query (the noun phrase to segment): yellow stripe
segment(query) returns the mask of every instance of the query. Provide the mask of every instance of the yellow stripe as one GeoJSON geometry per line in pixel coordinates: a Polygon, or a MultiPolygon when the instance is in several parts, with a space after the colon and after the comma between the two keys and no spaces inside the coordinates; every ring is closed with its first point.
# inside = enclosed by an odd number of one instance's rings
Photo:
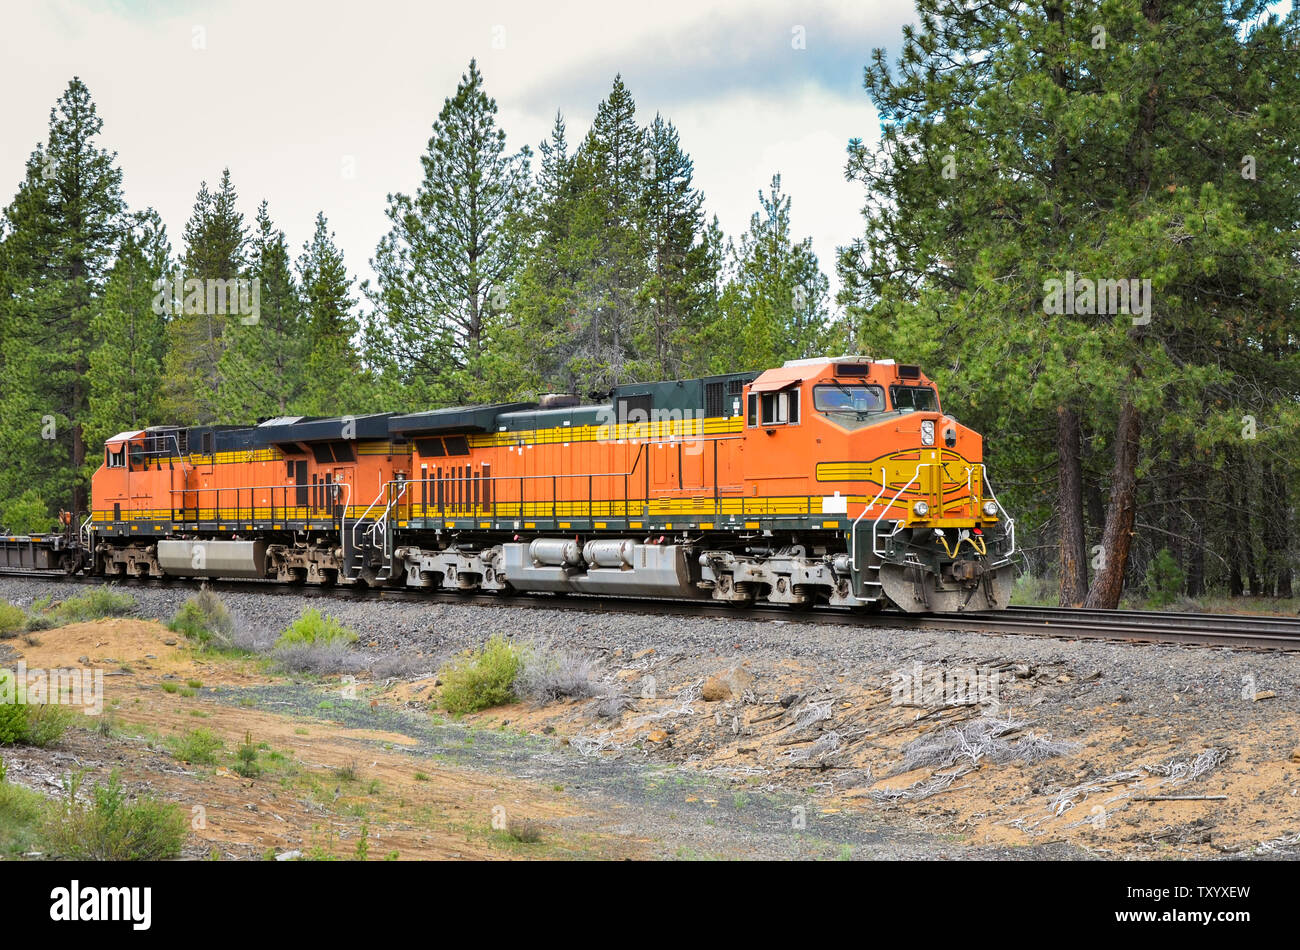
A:
{"type": "Polygon", "coordinates": [[[664,422],[566,427],[479,434],[469,436],[470,447],[475,448],[602,441],[657,440],[679,437],[721,436],[743,431],[743,416],[726,418],[668,420],[664,422]]]}

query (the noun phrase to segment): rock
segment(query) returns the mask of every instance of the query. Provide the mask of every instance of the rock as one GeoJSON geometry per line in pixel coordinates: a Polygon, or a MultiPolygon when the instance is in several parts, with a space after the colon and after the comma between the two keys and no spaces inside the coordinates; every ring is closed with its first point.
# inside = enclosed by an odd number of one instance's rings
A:
{"type": "Polygon", "coordinates": [[[651,730],[648,736],[649,741],[656,743],[663,743],[668,737],[667,732],[661,729],[651,730]]]}
{"type": "Polygon", "coordinates": [[[1263,700],[1275,698],[1277,694],[1273,691],[1269,690],[1267,691],[1259,691],[1254,694],[1253,701],[1257,702],[1263,700]]]}
{"type": "Polygon", "coordinates": [[[175,646],[178,642],[176,638],[169,637],[163,640],[165,646],[175,646]]]}
{"type": "Polygon", "coordinates": [[[712,676],[706,680],[702,689],[701,698],[707,702],[714,702],[740,696],[753,682],[753,676],[739,667],[733,667],[723,672],[712,676]]]}
{"type": "Polygon", "coordinates": [[[788,708],[796,702],[799,698],[798,694],[790,693],[781,697],[778,701],[781,706],[785,708],[788,708]]]}
{"type": "Polygon", "coordinates": [[[295,860],[302,857],[302,852],[298,850],[294,850],[275,855],[275,861],[286,861],[295,860]]]}
{"type": "Polygon", "coordinates": [[[1290,761],[1300,763],[1300,747],[1298,747],[1292,751],[1290,757],[1290,761]]]}
{"type": "Polygon", "coordinates": [[[82,665],[89,665],[90,661],[88,656],[79,656],[78,659],[78,663],[82,665]]]}
{"type": "Polygon", "coordinates": [[[633,654],[631,658],[634,659],[640,659],[652,655],[657,651],[653,648],[647,648],[633,654]]]}

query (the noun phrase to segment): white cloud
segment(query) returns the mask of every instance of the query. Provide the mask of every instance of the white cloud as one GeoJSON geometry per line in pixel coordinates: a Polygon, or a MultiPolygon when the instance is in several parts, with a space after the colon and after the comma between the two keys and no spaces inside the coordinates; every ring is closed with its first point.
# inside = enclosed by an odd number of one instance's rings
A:
{"type": "Polygon", "coordinates": [[[263,197],[296,253],[310,234],[316,210],[325,211],[353,274],[370,276],[368,261],[386,228],[385,194],[415,189],[431,123],[472,56],[477,56],[513,149],[545,138],[557,107],[567,114],[571,143],[579,141],[616,71],[623,71],[644,122],[660,111],[677,125],[695,162],[697,181],[729,234],[738,235],[757,206],[756,194],[778,170],[792,199],[795,234],[812,236],[824,269],[833,277],[834,248],[857,235],[862,194],[843,179],[844,146],[853,135],[873,142],[879,121],[859,83],[873,44],[897,47],[898,27],[912,12],[906,0],[801,4],[664,2],[623,6],[599,2],[435,4],[342,0],[286,5],[259,0],[177,4],[54,0],[6,9],[0,61],[0,128],[0,195],[9,200],[35,143],[45,138],[49,110],[74,74],[87,82],[105,123],[102,145],[119,153],[127,199],[133,208],[157,207],[177,249],[200,179],[214,182],[228,165],[249,222],[263,197]],[[806,26],[807,50],[789,48],[793,25],[806,26]],[[494,27],[504,27],[505,47],[493,49],[494,27]],[[345,158],[351,161],[356,177],[344,177],[345,158]]]}

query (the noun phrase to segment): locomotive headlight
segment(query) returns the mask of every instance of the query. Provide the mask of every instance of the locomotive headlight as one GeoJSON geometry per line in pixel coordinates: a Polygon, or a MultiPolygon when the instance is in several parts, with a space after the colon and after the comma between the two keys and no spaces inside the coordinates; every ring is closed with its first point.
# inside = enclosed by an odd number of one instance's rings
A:
{"type": "Polygon", "coordinates": [[[933,420],[925,420],[921,422],[920,429],[921,440],[923,445],[930,446],[934,444],[935,434],[935,424],[933,420]]]}
{"type": "Polygon", "coordinates": [[[912,510],[916,516],[924,518],[929,513],[929,506],[927,502],[920,500],[913,503],[912,510]]]}
{"type": "Polygon", "coordinates": [[[998,512],[998,507],[996,503],[992,501],[986,501],[983,506],[983,513],[988,517],[995,517],[998,512]]]}

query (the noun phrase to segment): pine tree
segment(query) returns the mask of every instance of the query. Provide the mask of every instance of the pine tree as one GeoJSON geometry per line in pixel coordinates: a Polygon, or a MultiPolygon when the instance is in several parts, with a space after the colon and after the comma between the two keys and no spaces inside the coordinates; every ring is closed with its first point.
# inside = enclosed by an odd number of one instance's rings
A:
{"type": "Polygon", "coordinates": [[[297,266],[306,313],[305,387],[298,408],[306,414],[319,415],[357,414],[362,411],[364,384],[360,361],[353,342],[359,328],[353,313],[356,302],[350,295],[352,281],[347,272],[342,255],[322,211],[317,216],[313,238],[305,244],[297,266]]]}
{"type": "Polygon", "coordinates": [[[510,289],[513,319],[503,324],[496,335],[491,375],[502,382],[504,395],[521,397],[567,386],[565,369],[569,355],[568,338],[574,327],[575,306],[574,297],[578,271],[570,239],[576,199],[573,171],[573,157],[569,153],[565,121],[558,111],[550,137],[539,145],[540,168],[526,213],[518,219],[523,236],[521,254],[523,263],[510,289]]]}
{"type": "MultiPolygon", "coordinates": [[[[169,344],[163,392],[170,415],[181,424],[210,423],[222,417],[220,363],[225,344],[225,330],[234,309],[227,299],[225,311],[208,305],[208,295],[200,290],[192,297],[188,285],[183,301],[184,312],[173,316],[168,325],[169,344]]],[[[248,236],[242,214],[237,209],[237,195],[227,167],[214,194],[203,181],[185,229],[185,249],[182,259],[184,281],[233,281],[244,277],[248,236]]]]}
{"type": "Polygon", "coordinates": [[[525,206],[529,184],[529,149],[507,155],[505,132],[496,125],[497,102],[486,94],[476,62],[472,60],[453,97],[446,99],[421,160],[425,176],[415,195],[390,194],[387,212],[392,228],[380,242],[373,264],[379,282],[373,292],[363,286],[376,310],[366,330],[368,358],[405,382],[404,398],[432,404],[461,401],[480,387],[482,361],[499,323],[506,319],[510,304],[507,290],[518,268],[521,232],[515,221],[525,206]]]}
{"type": "Polygon", "coordinates": [[[273,225],[266,200],[259,205],[253,236],[248,247],[247,279],[258,281],[260,309],[257,321],[246,323],[241,319],[227,319],[217,371],[221,384],[218,416],[223,423],[244,424],[301,410],[308,384],[308,323],[291,268],[289,252],[284,233],[273,225]]]}
{"type": "Polygon", "coordinates": [[[730,276],[720,294],[718,317],[707,333],[713,372],[730,372],[779,366],[786,360],[821,355],[830,331],[827,308],[828,282],[811,247],[811,237],[795,243],[790,232],[791,197],[782,193],[780,175],[774,175],[768,193],[759,192],[760,210],[754,214],[738,246],[731,249],[730,276]]]}
{"type": "MultiPolygon", "coordinates": [[[[166,339],[163,307],[155,304],[159,295],[156,283],[171,273],[171,249],[166,230],[157,212],[151,209],[133,216],[133,226],[124,233],[104,292],[102,304],[92,320],[91,329],[95,344],[89,355],[89,413],[84,432],[89,445],[98,446],[117,432],[165,422],[159,415],[159,389],[166,339]]],[[[91,476],[102,460],[93,453],[86,467],[85,477],[91,476]]]]}
{"type": "Polygon", "coordinates": [[[679,134],[673,125],[657,114],[646,135],[649,163],[644,165],[641,218],[649,272],[641,288],[638,306],[643,322],[637,329],[636,339],[639,356],[635,373],[642,378],[663,379],[679,378],[687,370],[689,343],[702,332],[712,313],[715,264],[704,230],[703,194],[693,187],[693,162],[680,146],[679,134]]]}
{"type": "Polygon", "coordinates": [[[578,275],[573,304],[576,327],[567,345],[572,354],[568,362],[569,388],[582,393],[598,392],[630,378],[634,371],[636,327],[643,324],[639,305],[640,291],[648,275],[643,233],[643,176],[653,168],[654,156],[645,149],[645,133],[635,122],[635,102],[620,76],[616,76],[611,93],[598,107],[593,124],[576,155],[572,168],[576,198],[569,239],[578,275]]]}
{"type": "Polygon", "coordinates": [[[70,504],[75,513],[87,510],[86,462],[98,449],[88,444],[84,429],[89,413],[88,357],[93,345],[92,325],[124,225],[120,173],[115,156],[94,143],[103,126],[86,85],[75,77],[51,111],[48,141],[33,152],[15,198],[4,212],[4,296],[0,301],[0,362],[3,366],[0,400],[0,497],[12,497],[32,489],[49,504],[70,504]]]}
{"type": "MultiPolygon", "coordinates": [[[[994,469],[1023,486],[1008,500],[1033,522],[1051,523],[1059,550],[1063,601],[1115,607],[1136,542],[1138,505],[1161,488],[1153,473],[1169,488],[1197,483],[1196,466],[1221,465],[1236,454],[1244,399],[1263,377],[1294,394],[1293,338],[1275,329],[1295,314],[1295,121],[1282,113],[1298,82],[1282,30],[1255,1],[1228,8],[1203,0],[1122,0],[1104,7],[1063,2],[1033,8],[1002,0],[975,8],[951,0],[920,0],[920,27],[907,29],[896,73],[878,51],[865,83],[882,116],[882,143],[872,151],[852,142],[848,172],[867,186],[865,239],[840,255],[843,296],[862,347],[926,365],[966,420],[984,430],[994,469]],[[1153,295],[1136,313],[1098,304],[1095,286],[1078,280],[1148,280],[1153,295]],[[1256,156],[1269,176],[1246,178],[1243,156],[1256,156]],[[1055,466],[1056,485],[1037,482],[1055,466]]],[[[1278,435],[1296,430],[1292,399],[1266,405],[1278,435]]],[[[1152,555],[1166,543],[1138,538],[1152,555]]]]}

